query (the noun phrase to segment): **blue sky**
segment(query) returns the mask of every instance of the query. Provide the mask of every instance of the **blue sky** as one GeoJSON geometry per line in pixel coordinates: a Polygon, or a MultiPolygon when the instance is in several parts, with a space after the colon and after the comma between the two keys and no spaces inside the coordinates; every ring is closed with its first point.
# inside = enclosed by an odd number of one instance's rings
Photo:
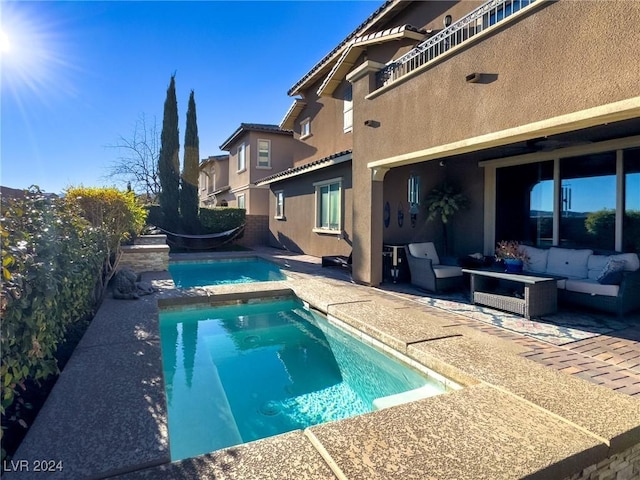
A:
{"type": "Polygon", "coordinates": [[[195,91],[201,158],[220,153],[219,146],[243,122],[279,124],[293,100],[286,92],[323,57],[370,15],[383,2],[362,0],[342,1],[281,1],[107,2],[50,1],[44,2],[1,2],[2,45],[1,82],[1,185],[24,189],[35,183],[45,191],[58,193],[70,186],[100,186],[113,184],[106,176],[119,151],[108,147],[118,143],[120,137],[131,138],[138,117],[143,114],[161,128],[165,96],[171,75],[175,72],[179,115],[181,145],[184,140],[187,101],[191,90],[195,91]]]}

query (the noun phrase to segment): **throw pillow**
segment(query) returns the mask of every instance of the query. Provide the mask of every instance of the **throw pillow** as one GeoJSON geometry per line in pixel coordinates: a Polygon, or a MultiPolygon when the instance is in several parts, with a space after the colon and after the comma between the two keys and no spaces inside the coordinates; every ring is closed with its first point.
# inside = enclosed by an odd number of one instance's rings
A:
{"type": "Polygon", "coordinates": [[[623,272],[625,266],[625,262],[620,260],[616,260],[610,259],[606,264],[597,279],[600,284],[607,285],[618,285],[622,282],[623,272]]]}

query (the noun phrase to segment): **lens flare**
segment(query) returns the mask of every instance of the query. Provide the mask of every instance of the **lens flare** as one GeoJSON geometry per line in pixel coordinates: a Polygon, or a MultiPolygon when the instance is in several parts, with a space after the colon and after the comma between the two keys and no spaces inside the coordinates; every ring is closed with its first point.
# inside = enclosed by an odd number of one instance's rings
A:
{"type": "Polygon", "coordinates": [[[0,51],[3,55],[9,53],[11,49],[10,41],[8,36],[4,31],[0,31],[0,51]]]}
{"type": "Polygon", "coordinates": [[[30,96],[36,96],[45,103],[59,94],[73,94],[74,90],[69,75],[74,69],[68,57],[68,48],[65,44],[64,27],[58,18],[50,13],[55,4],[49,5],[37,1],[38,9],[31,2],[2,2],[3,6],[0,21],[1,83],[3,94],[9,93],[18,99],[23,100],[30,96]],[[44,4],[47,8],[43,9],[44,4]]]}

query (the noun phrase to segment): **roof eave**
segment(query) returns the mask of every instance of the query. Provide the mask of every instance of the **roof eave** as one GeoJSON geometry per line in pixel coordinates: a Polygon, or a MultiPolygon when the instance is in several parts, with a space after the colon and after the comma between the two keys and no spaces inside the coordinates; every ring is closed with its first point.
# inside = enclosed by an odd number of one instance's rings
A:
{"type": "Polygon", "coordinates": [[[255,182],[255,186],[264,186],[308,173],[324,168],[352,160],[352,151],[345,151],[330,159],[312,162],[309,164],[294,168],[288,170],[275,175],[255,182]]]}
{"type": "Polygon", "coordinates": [[[302,91],[307,88],[326,72],[331,69],[333,62],[337,61],[342,55],[345,49],[349,47],[350,41],[359,34],[363,34],[382,20],[389,15],[407,7],[411,2],[404,0],[388,0],[371,15],[339,44],[304,75],[288,92],[288,96],[303,95],[302,91]]]}
{"type": "Polygon", "coordinates": [[[306,105],[305,101],[301,99],[295,99],[291,106],[280,123],[279,128],[286,130],[293,130],[295,120],[299,114],[306,105]]]}

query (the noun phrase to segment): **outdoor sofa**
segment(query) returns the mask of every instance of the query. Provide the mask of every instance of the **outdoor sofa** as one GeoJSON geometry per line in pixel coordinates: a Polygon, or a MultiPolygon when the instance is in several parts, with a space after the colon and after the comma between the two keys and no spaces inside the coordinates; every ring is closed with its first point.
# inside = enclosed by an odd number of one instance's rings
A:
{"type": "Polygon", "coordinates": [[[423,242],[421,243],[410,243],[404,247],[411,276],[411,283],[419,288],[433,292],[440,292],[444,290],[454,289],[462,286],[462,281],[463,277],[462,268],[443,258],[442,263],[433,242],[423,242]]]}
{"type": "Polygon", "coordinates": [[[640,308],[640,261],[636,253],[595,254],[591,249],[573,249],[558,247],[551,247],[547,249],[528,246],[522,246],[528,258],[525,264],[525,270],[533,273],[567,277],[557,281],[559,302],[567,302],[620,315],[625,314],[640,308]]]}

